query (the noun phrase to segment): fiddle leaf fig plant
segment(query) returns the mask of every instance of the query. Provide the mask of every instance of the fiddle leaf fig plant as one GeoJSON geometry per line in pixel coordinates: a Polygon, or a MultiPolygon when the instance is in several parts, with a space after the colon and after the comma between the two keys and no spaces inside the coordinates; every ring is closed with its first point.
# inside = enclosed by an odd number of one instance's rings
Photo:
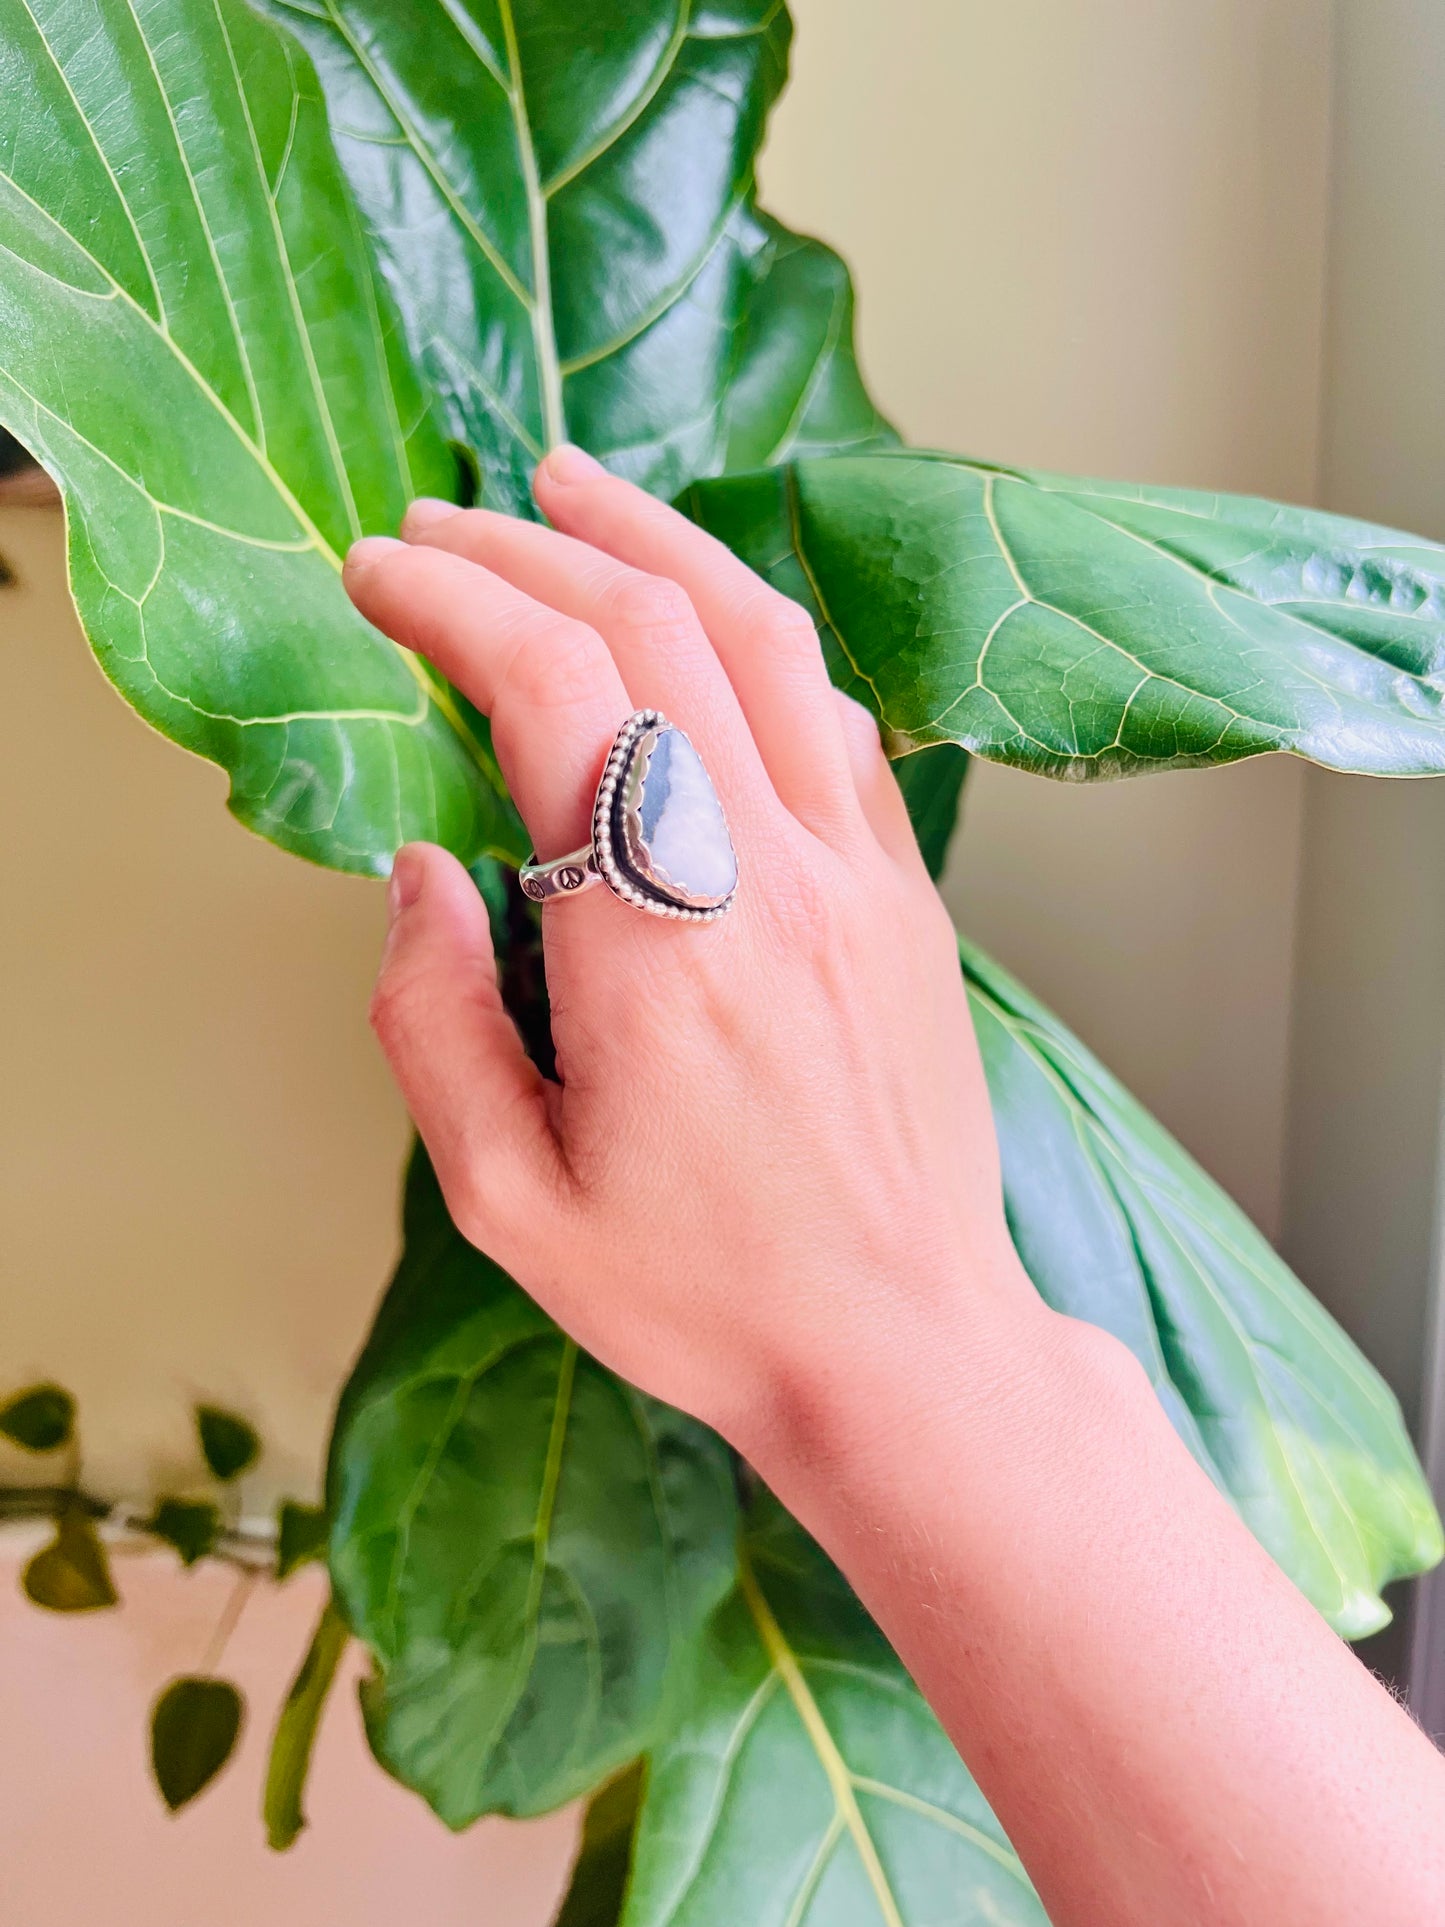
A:
{"type": "MultiPolygon", "coordinates": [[[[550,1065],[536,917],[514,881],[527,844],[477,712],[354,614],[338,582],[341,553],[425,492],[532,516],[531,469],[563,437],[692,514],[813,614],[834,679],[875,712],[935,874],[943,864],[971,754],[1073,780],[1211,764],[1278,749],[1336,768],[1406,776],[1445,771],[1445,550],[1407,535],[1268,503],[1035,474],[969,456],[905,449],[866,393],[853,349],[853,290],[839,257],[758,208],[754,162],[787,68],[791,23],[775,0],[0,0],[0,421],[52,475],[65,501],[74,602],[102,668],[148,722],[228,771],[232,812],[278,846],[334,868],[383,875],[404,840],[437,839],[467,862],[491,910],[508,1000],[533,1054],[550,1065]]],[[[284,1847],[301,1828],[304,1768],[347,1634],[371,1652],[361,1705],[376,1757],[451,1825],[593,1797],[563,1922],[608,1927],[719,1927],[730,1922],[1039,1923],[1040,1903],[973,1781],[842,1579],[715,1436],[604,1371],[455,1230],[420,1153],[408,1177],[401,1263],[336,1413],[325,1516],[292,1507],[283,1569],[327,1545],[333,1593],[281,1718],[264,1805],[269,1839],[284,1847]]],[[[1046,1300],[1114,1332],[1140,1356],[1176,1429],[1285,1571],[1347,1638],[1384,1623],[1383,1586],[1439,1560],[1442,1532],[1398,1410],[1384,1384],[1220,1190],[1030,995],[966,943],[961,956],[996,1112],[1011,1234],[1046,1300]]],[[[214,1426],[205,1454],[218,1478],[246,1463],[248,1439],[214,1426]]]]}

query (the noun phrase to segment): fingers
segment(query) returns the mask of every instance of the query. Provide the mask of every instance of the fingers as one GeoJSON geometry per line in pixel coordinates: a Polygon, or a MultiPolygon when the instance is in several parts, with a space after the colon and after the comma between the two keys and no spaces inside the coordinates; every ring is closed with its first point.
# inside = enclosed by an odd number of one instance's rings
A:
{"type": "Polygon", "coordinates": [[[684,590],[674,582],[631,567],[588,544],[540,524],[485,510],[459,510],[448,504],[424,500],[413,504],[402,526],[407,542],[437,548],[480,564],[526,594],[602,635],[629,691],[629,708],[659,707],[704,746],[712,773],[731,802],[767,783],[766,773],[727,676],[684,590]]]}
{"type": "Polygon", "coordinates": [[[854,782],[864,814],[880,845],[901,866],[926,870],[904,797],[882,746],[877,723],[871,714],[853,699],[835,689],[833,697],[847,747],[854,782]]]}
{"type": "Polygon", "coordinates": [[[603,763],[619,724],[632,707],[613,657],[595,630],[533,600],[488,570],[441,550],[374,537],[354,545],[347,558],[343,582],[360,612],[395,641],[424,657],[491,719],[493,740],[504,776],[540,853],[550,858],[580,846],[587,838],[592,803],[603,763]]]}
{"type": "Polygon", "coordinates": [[[811,620],[799,606],[772,589],[720,544],[677,512],[609,473],[578,449],[555,449],[536,472],[536,499],[555,527],[648,574],[674,581],[686,592],[725,670],[780,799],[802,821],[826,838],[854,817],[856,807],[846,751],[818,641],[811,620]]]}
{"type": "Polygon", "coordinates": [[[371,1007],[372,1024],[432,1161],[453,1217],[463,1232],[503,1262],[514,1234],[555,1207],[562,1190],[560,1153],[549,1122],[546,1083],[528,1057],[500,998],[485,905],[460,862],[436,846],[416,843],[398,852],[391,884],[391,924],[371,1007]]]}

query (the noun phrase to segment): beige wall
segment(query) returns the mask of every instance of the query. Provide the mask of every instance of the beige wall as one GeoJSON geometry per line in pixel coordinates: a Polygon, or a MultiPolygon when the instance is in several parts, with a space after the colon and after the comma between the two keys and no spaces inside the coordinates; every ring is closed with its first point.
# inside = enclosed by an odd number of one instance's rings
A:
{"type": "MultiPolygon", "coordinates": [[[[1445,784],[1384,784],[1312,770],[1306,776],[1282,1249],[1391,1381],[1426,1452],[1438,1496],[1445,1497],[1445,838],[1445,784]]],[[[1445,113],[1445,14],[1429,0],[1336,0],[1333,166],[1320,498],[1330,507],[1445,538],[1445,363],[1439,319],[1445,311],[1445,113]]],[[[1409,1686],[1413,1711],[1436,1735],[1445,1734],[1445,1576],[1438,1572],[1415,1589],[1432,1603],[1417,1618],[1409,1686]]],[[[1369,1648],[1370,1664],[1400,1677],[1410,1628],[1403,1613],[1369,1648]]]]}
{"type": "MultiPolygon", "coordinates": [[[[188,1401],[209,1394],[253,1412],[271,1447],[252,1497],[313,1478],[329,1400],[389,1263],[403,1123],[364,1033],[362,1013],[381,912],[376,890],[308,870],[246,837],[222,813],[217,776],[144,732],[92,669],[62,602],[54,515],[0,515],[0,550],[19,561],[22,587],[0,596],[0,885],[7,906],[0,1077],[6,1096],[0,1202],[4,1377],[55,1371],[81,1391],[95,1476],[126,1489],[184,1470],[188,1401]]],[[[1007,8],[965,0],[799,0],[798,82],[781,111],[765,177],[777,212],[843,245],[859,272],[864,350],[878,395],[912,437],[1021,461],[1309,497],[1315,486],[1326,170],[1328,33],[1325,1],[1021,0],[1007,8]]],[[[1299,770],[1283,762],[1083,792],[982,769],[949,890],[963,920],[1074,1022],[1270,1227],[1278,1210],[1284,1031],[1299,820],[1299,770]]],[[[337,1708],[312,1805],[319,1821],[294,1864],[264,1863],[252,1822],[264,1712],[240,1772],[175,1824],[152,1818],[140,1763],[145,1704],[165,1675],[203,1646],[209,1580],[137,1572],[126,1613],[71,1626],[13,1609],[0,1642],[0,1847],[0,1915],[18,1920],[192,1922],[186,1870],[205,1865],[201,1906],[217,1927],[345,1916],[362,1927],[408,1917],[530,1926],[565,1839],[486,1826],[456,1844],[389,1789],[366,1794],[353,1712],[337,1708]],[[71,1855],[45,1912],[50,1857],[81,1836],[90,1873],[71,1855]]],[[[294,1588],[248,1612],[241,1654],[263,1704],[281,1692],[310,1603],[294,1588]]]]}

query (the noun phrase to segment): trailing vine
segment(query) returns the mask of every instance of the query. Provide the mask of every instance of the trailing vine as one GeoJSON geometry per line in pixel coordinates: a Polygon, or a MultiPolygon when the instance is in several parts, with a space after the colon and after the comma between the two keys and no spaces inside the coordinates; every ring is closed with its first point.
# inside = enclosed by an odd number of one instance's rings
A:
{"type": "MultiPolygon", "coordinates": [[[[289,1498],[282,1500],[270,1525],[248,1522],[239,1509],[239,1482],[261,1456],[260,1438],[247,1420],[212,1404],[199,1404],[192,1414],[206,1490],[159,1496],[149,1510],[104,1496],[85,1485],[76,1401],[68,1390],[47,1380],[21,1389],[0,1405],[0,1435],[55,1472],[33,1482],[0,1484],[0,1525],[50,1527],[50,1535],[23,1567],[20,1586],[32,1603],[51,1612],[75,1614],[111,1609],[121,1604],[111,1553],[170,1550],[187,1569],[206,1559],[231,1569],[236,1576],[197,1671],[170,1679],[156,1697],[150,1715],[150,1760],[158,1791],[171,1812],[188,1805],[216,1778],[234,1751],[247,1712],[242,1690],[219,1672],[228,1643],[257,1584],[283,1581],[303,1565],[326,1557],[327,1522],[324,1510],[289,1498]]],[[[295,1821],[287,1838],[284,1827],[268,1827],[274,1845],[289,1845],[303,1823],[298,1792],[321,1708],[308,1681],[301,1723],[289,1699],[280,1719],[271,1776],[295,1821]]],[[[332,1641],[328,1684],[341,1648],[332,1641]]]]}

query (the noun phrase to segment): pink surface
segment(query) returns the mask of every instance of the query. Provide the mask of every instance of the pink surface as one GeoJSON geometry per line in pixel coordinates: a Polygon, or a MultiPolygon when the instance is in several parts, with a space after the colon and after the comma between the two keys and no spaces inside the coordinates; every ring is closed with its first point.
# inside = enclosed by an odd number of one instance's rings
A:
{"type": "Polygon", "coordinates": [[[319,1737],[306,1803],[311,1824],[289,1854],[276,1856],[266,1846],[258,1812],[274,1716],[307,1640],[321,1597],[320,1574],[304,1571],[283,1587],[256,1586],[219,1667],[246,1692],[249,1718],[227,1771],[188,1810],[168,1816],[150,1778],[147,1754],[148,1706],[171,1675],[197,1669],[234,1580],[228,1571],[204,1567],[182,1574],[171,1560],[147,1555],[116,1560],[120,1609],[68,1618],[34,1608],[18,1590],[23,1548],[13,1540],[0,1551],[0,1923],[7,1927],[326,1927],[333,1922],[352,1927],[542,1927],[556,1899],[573,1845],[575,1821],[570,1812],[527,1824],[487,1820],[460,1836],[450,1835],[420,1802],[384,1776],[367,1753],[354,1693],[360,1658],[354,1651],[332,1695],[319,1737]]]}

